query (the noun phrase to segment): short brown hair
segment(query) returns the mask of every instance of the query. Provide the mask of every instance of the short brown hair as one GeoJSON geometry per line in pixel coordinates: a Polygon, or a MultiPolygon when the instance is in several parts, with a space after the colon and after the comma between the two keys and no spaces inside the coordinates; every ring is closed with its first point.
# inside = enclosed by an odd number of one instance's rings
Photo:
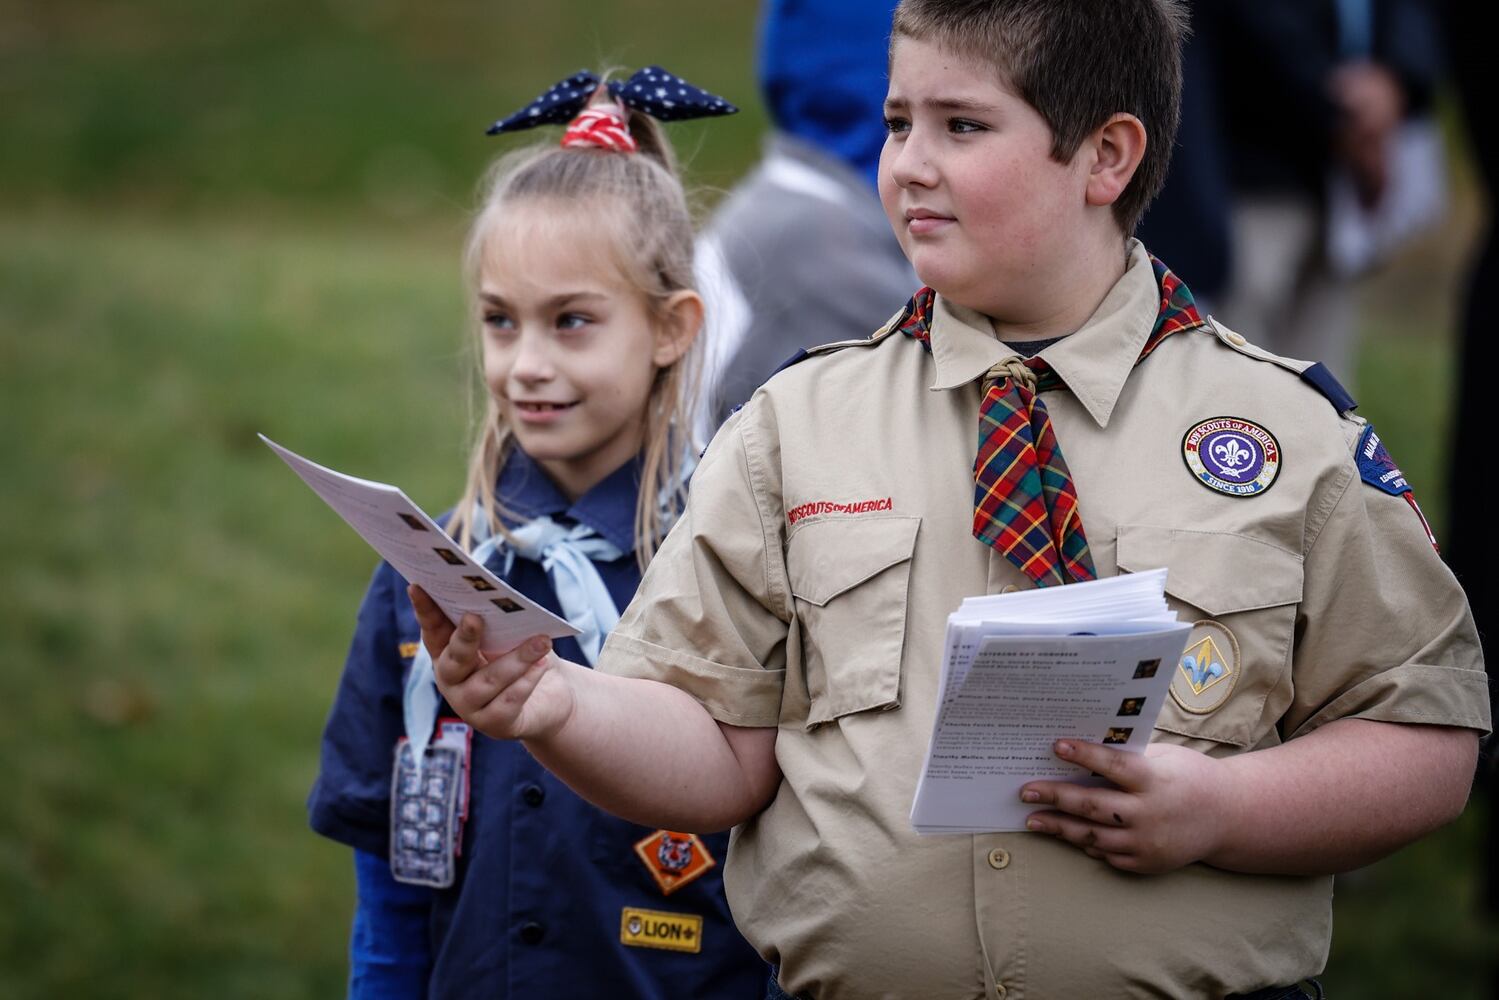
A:
{"type": "Polygon", "coordinates": [[[1136,173],[1112,208],[1123,233],[1131,234],[1145,209],[1164,184],[1180,116],[1181,50],[1190,21],[1182,0],[901,0],[893,19],[892,44],[902,36],[935,43],[954,52],[995,65],[1003,80],[1044,118],[1053,133],[1052,158],[1069,162],[1087,136],[1118,112],[1130,113],[1141,121],[1147,134],[1147,147],[1136,173]]]}

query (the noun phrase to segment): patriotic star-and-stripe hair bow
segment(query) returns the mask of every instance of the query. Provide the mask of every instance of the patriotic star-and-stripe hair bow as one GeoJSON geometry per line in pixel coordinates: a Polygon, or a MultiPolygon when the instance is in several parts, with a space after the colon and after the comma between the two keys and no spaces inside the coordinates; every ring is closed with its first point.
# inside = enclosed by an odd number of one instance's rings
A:
{"type": "Polygon", "coordinates": [[[664,122],[737,113],[738,108],[720,97],[692,85],[659,66],[647,66],[624,80],[611,80],[606,86],[614,101],[589,106],[600,84],[598,76],[584,69],[555,84],[526,107],[492,124],[486,132],[490,135],[519,131],[546,124],[567,124],[561,144],[566,147],[597,146],[620,152],[636,152],[636,143],[626,127],[628,108],[640,111],[664,122]]]}

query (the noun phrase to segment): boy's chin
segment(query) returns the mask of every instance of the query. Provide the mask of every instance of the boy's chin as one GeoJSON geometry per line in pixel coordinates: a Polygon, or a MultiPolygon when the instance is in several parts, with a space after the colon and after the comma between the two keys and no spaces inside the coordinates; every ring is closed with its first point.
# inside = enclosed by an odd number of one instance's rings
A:
{"type": "Polygon", "coordinates": [[[976,273],[973,268],[951,259],[950,255],[926,255],[916,254],[911,257],[914,270],[924,286],[931,288],[947,300],[962,303],[980,293],[986,275],[976,273]]]}
{"type": "Polygon", "coordinates": [[[977,282],[960,280],[955,275],[940,273],[928,275],[918,269],[917,273],[924,286],[929,287],[947,302],[978,312],[987,314],[994,308],[993,304],[996,299],[1003,299],[1003,291],[977,282]]]}

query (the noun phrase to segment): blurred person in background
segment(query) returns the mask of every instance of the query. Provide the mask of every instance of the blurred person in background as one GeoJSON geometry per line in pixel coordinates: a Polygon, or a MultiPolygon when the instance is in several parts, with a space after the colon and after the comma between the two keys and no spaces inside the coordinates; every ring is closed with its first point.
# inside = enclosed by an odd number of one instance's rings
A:
{"type": "Polygon", "coordinates": [[[1194,38],[1185,53],[1183,127],[1171,178],[1140,230],[1144,241],[1181,265],[1183,274],[1253,342],[1280,355],[1323,362],[1343,383],[1354,383],[1353,277],[1380,261],[1403,239],[1441,212],[1441,172],[1436,133],[1426,120],[1442,63],[1436,19],[1424,0],[1215,0],[1192,4],[1194,38]]]}
{"type": "Polygon", "coordinates": [[[1231,184],[1228,169],[1227,140],[1220,89],[1221,4],[1214,2],[1190,4],[1191,30],[1182,49],[1183,79],[1180,127],[1166,182],[1156,199],[1148,206],[1135,234],[1163,260],[1179,261],[1199,303],[1210,313],[1217,305],[1229,281],[1231,184]]]}
{"type": "Polygon", "coordinates": [[[760,89],[774,126],[760,162],[719,207],[706,228],[699,253],[700,284],[709,300],[708,413],[715,418],[709,433],[791,355],[807,346],[808,330],[824,341],[867,337],[904,304],[918,282],[886,220],[875,187],[878,158],[886,136],[883,117],[889,37],[895,0],[766,0],[758,48],[760,89]]]}

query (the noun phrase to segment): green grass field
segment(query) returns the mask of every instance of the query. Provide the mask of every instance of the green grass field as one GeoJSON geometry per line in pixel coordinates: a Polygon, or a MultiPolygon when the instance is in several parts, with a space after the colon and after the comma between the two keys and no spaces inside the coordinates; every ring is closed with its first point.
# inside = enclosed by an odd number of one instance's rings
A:
{"type": "MultiPolygon", "coordinates": [[[[479,134],[487,122],[601,53],[629,65],[656,60],[747,105],[739,120],[678,131],[700,185],[724,187],[752,160],[763,119],[751,94],[751,5],[561,5],[487,12],[453,2],[408,7],[391,2],[201,6],[153,0],[123,7],[0,3],[0,629],[0,773],[12,776],[0,815],[0,999],[334,997],[342,988],[352,880],[348,852],[307,832],[302,803],[314,772],[318,739],[371,554],[254,439],[258,430],[346,471],[403,484],[424,507],[445,507],[458,489],[468,433],[470,368],[457,256],[473,179],[494,147],[479,134]]],[[[1339,885],[1330,989],[1334,996],[1486,997],[1499,936],[1474,907],[1480,815],[1473,810],[1456,826],[1339,885]]],[[[1437,241],[1372,288],[1360,394],[1441,531],[1446,407],[1451,374],[1446,303],[1462,244],[1437,241]]]]}

